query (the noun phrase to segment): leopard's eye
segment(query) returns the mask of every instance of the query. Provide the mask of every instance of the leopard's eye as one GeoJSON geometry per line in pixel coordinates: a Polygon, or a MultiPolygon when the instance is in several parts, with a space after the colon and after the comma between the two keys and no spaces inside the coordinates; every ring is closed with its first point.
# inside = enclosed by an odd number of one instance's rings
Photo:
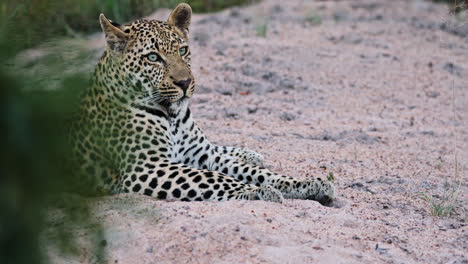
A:
{"type": "Polygon", "coordinates": [[[147,55],[148,60],[152,62],[154,62],[158,61],[159,57],[156,53],[151,53],[147,55]]]}
{"type": "Polygon", "coordinates": [[[180,56],[183,56],[187,53],[188,49],[187,47],[183,47],[179,49],[179,52],[180,56]]]}

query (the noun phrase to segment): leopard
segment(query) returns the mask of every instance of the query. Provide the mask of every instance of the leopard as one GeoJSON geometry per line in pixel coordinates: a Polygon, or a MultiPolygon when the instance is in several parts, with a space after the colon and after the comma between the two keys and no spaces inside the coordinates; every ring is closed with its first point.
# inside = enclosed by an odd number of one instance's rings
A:
{"type": "Polygon", "coordinates": [[[196,86],[191,67],[191,51],[189,47],[189,27],[191,23],[192,9],[188,4],[180,3],[170,14],[166,21],[141,19],[122,25],[108,19],[101,13],[98,20],[105,37],[105,50],[96,67],[90,83],[79,100],[79,105],[68,131],[74,155],[84,178],[79,180],[92,182],[100,189],[109,194],[134,193],[170,201],[203,201],[260,200],[281,203],[286,199],[304,199],[317,201],[323,205],[331,204],[335,197],[334,184],[327,179],[315,178],[303,180],[273,172],[263,166],[265,157],[249,149],[238,147],[229,147],[212,144],[194,120],[189,105],[196,86]]]}

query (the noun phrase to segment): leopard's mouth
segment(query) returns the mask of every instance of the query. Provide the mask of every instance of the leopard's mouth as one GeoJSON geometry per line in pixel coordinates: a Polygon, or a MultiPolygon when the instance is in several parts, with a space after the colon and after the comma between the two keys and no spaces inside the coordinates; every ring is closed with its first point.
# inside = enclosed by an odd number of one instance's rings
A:
{"type": "Polygon", "coordinates": [[[171,104],[175,104],[176,105],[181,104],[186,101],[190,99],[190,98],[185,95],[184,95],[180,97],[176,100],[172,102],[171,103],[171,104]]]}
{"type": "Polygon", "coordinates": [[[181,101],[190,99],[191,96],[190,96],[186,94],[179,94],[181,95],[171,96],[171,97],[167,99],[170,103],[175,103],[181,101]]]}

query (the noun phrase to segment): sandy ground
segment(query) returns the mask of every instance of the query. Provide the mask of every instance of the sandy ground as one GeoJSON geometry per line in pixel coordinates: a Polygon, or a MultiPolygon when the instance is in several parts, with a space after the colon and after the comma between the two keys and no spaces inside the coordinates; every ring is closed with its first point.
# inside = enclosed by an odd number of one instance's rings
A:
{"type": "MultiPolygon", "coordinates": [[[[94,215],[105,227],[106,241],[102,243],[108,253],[109,263],[468,263],[468,229],[467,224],[468,180],[468,24],[453,24],[445,6],[423,1],[291,1],[269,0],[252,6],[231,9],[220,13],[194,16],[191,31],[192,67],[198,83],[198,91],[192,102],[193,113],[209,138],[217,144],[247,147],[265,155],[267,168],[300,178],[334,174],[339,198],[334,207],[325,207],[314,201],[288,200],[281,204],[258,201],[203,202],[168,202],[135,195],[121,195],[90,200],[95,207],[94,215]],[[456,172],[461,180],[457,207],[453,216],[440,218],[429,215],[430,205],[416,195],[420,192],[442,197],[456,172]]],[[[83,247],[79,259],[52,258],[58,263],[87,263],[93,260],[89,250],[83,247]]],[[[89,39],[89,47],[103,47],[102,35],[89,39]]],[[[152,18],[165,19],[169,11],[160,9],[152,18]]],[[[80,230],[78,235],[84,239],[91,230],[80,230]]]]}

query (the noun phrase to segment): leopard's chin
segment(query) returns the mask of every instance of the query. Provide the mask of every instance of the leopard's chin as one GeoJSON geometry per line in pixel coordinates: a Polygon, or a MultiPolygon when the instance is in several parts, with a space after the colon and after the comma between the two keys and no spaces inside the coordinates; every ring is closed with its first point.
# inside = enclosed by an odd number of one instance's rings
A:
{"type": "Polygon", "coordinates": [[[174,117],[178,115],[180,111],[188,106],[189,97],[183,96],[182,97],[175,101],[170,103],[166,108],[169,115],[174,117]]]}

